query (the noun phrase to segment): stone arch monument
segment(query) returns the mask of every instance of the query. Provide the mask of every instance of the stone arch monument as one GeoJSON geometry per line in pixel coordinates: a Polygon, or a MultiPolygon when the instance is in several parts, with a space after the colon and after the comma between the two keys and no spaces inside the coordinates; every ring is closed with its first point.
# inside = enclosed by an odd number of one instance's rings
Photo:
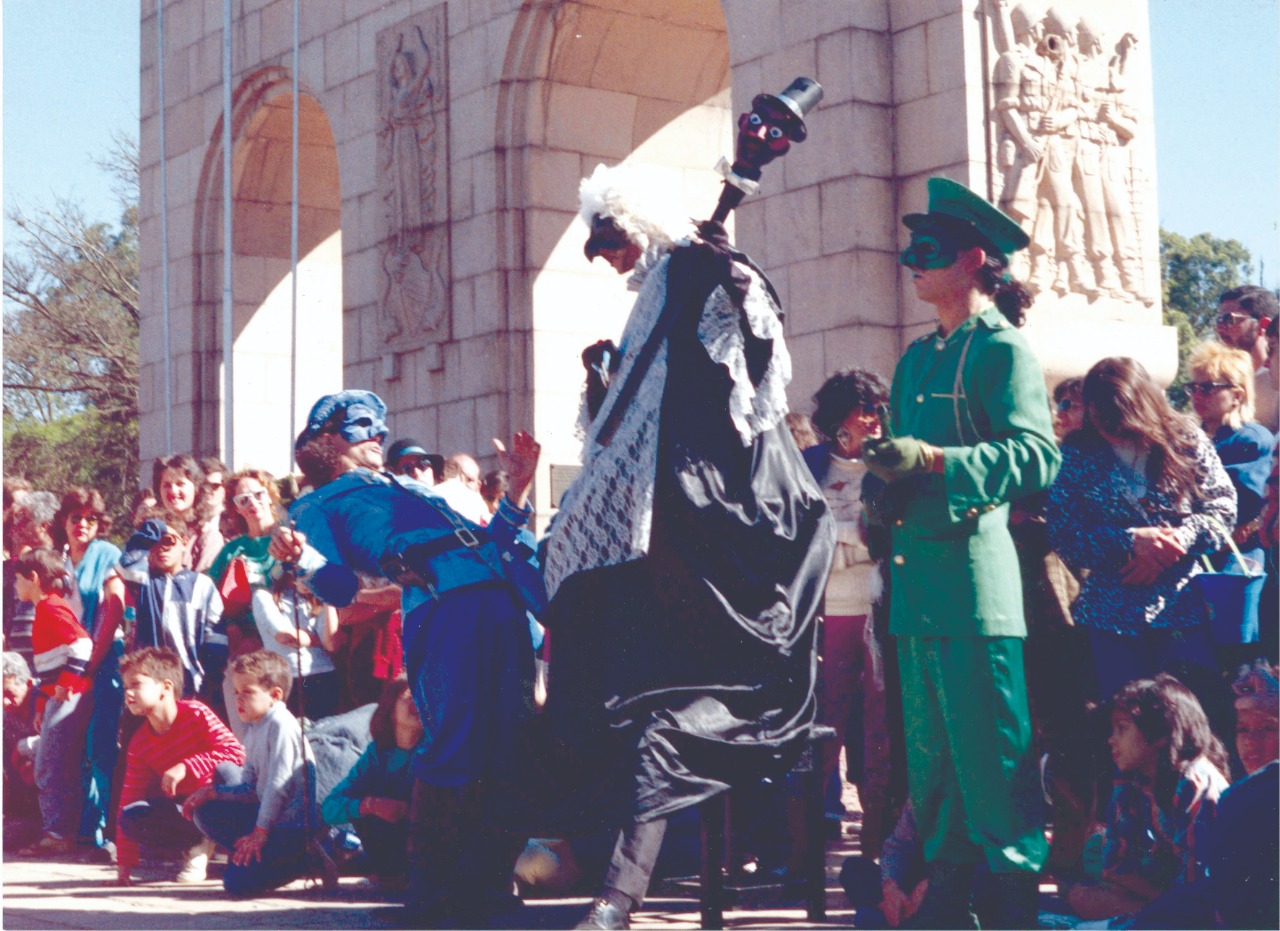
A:
{"type": "MultiPolygon", "coordinates": [[[[731,152],[733,120],[759,91],[778,92],[799,74],[816,78],[826,90],[805,142],[765,176],[763,190],[734,213],[736,241],[766,269],[782,297],[794,370],[791,403],[801,410],[828,372],[855,364],[890,373],[904,344],[932,324],[931,309],[918,302],[895,261],[904,239],[897,217],[924,204],[927,177],[946,174],[1023,213],[1037,244],[1039,299],[1028,332],[1052,379],[1080,371],[1103,353],[1134,353],[1165,378],[1173,373],[1173,334],[1160,324],[1146,0],[1023,0],[720,2],[716,0],[494,0],[485,3],[396,0],[378,4],[301,3],[298,35],[303,204],[314,288],[299,289],[304,346],[333,345],[326,385],[371,388],[387,399],[395,436],[413,436],[433,451],[489,453],[489,438],[532,426],[548,450],[534,491],[544,519],[557,497],[556,471],[574,464],[581,347],[620,332],[630,296],[613,272],[587,264],[580,249],[586,231],[575,218],[577,183],[599,163],[632,163],[685,219],[707,217],[718,195],[715,160],[731,152]],[[1059,121],[1074,134],[1019,150],[1018,117],[1044,135],[1059,121]]],[[[175,446],[220,453],[221,119],[223,29],[220,6],[199,0],[164,0],[165,36],[157,36],[156,0],[142,5],[143,458],[160,454],[166,405],[175,412],[175,446]],[[169,218],[173,379],[163,384],[158,221],[162,208],[169,218]],[[166,62],[167,199],[159,200],[157,47],[166,62]]],[[[233,7],[235,325],[245,346],[280,346],[269,316],[283,279],[278,250],[287,237],[289,171],[278,155],[289,146],[293,0],[248,0],[233,7]]],[[[283,360],[245,355],[244,367],[277,394],[283,360]]],[[[263,443],[281,451],[299,425],[273,422],[263,443]]],[[[298,419],[321,390],[319,376],[300,391],[298,419]]],[[[252,417],[237,373],[235,425],[252,417]]],[[[236,467],[256,448],[236,441],[236,467]]]]}

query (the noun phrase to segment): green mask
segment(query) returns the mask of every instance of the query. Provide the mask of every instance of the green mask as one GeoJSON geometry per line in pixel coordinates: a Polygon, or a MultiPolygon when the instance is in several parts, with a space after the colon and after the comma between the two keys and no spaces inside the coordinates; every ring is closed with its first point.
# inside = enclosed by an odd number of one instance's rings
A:
{"type": "Polygon", "coordinates": [[[954,233],[942,225],[929,225],[913,229],[909,245],[900,254],[899,263],[906,267],[922,270],[936,269],[948,267],[956,261],[961,245],[954,233]]]}

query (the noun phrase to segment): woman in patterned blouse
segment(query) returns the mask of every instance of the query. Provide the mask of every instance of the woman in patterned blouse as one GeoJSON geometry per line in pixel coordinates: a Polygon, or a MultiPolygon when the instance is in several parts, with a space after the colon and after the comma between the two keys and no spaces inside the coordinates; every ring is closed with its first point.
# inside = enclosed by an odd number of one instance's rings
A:
{"type": "Polygon", "coordinates": [[[1087,374],[1082,388],[1087,420],[1064,443],[1062,468],[1049,490],[1048,527],[1052,546],[1084,582],[1072,609],[1074,621],[1088,630],[1101,696],[1108,696],[1129,681],[1170,669],[1177,662],[1213,666],[1213,652],[1201,599],[1187,589],[1191,577],[1200,571],[1197,557],[1222,547],[1236,520],[1236,494],[1212,444],[1193,419],[1173,410],[1141,364],[1129,357],[1101,359],[1087,374]]]}

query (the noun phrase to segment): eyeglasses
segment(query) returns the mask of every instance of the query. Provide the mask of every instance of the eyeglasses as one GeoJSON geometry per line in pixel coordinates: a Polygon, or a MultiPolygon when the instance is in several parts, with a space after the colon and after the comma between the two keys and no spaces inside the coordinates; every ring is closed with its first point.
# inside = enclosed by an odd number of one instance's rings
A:
{"type": "Polygon", "coordinates": [[[253,501],[264,502],[269,501],[269,493],[265,490],[257,490],[259,491],[247,492],[238,494],[233,497],[233,502],[237,507],[242,508],[248,507],[253,501]]]}
{"type": "Polygon", "coordinates": [[[83,523],[89,526],[97,526],[100,520],[98,516],[91,514],[77,513],[79,514],[72,514],[68,516],[68,521],[75,523],[83,523]]]}
{"type": "Polygon", "coordinates": [[[1215,391],[1227,388],[1232,388],[1237,387],[1231,383],[1210,382],[1206,381],[1204,382],[1189,382],[1184,386],[1187,391],[1194,394],[1208,395],[1215,391]]]}
{"type": "Polygon", "coordinates": [[[1235,326],[1244,320],[1250,318],[1249,314],[1238,312],[1230,312],[1229,311],[1219,313],[1216,318],[1216,323],[1220,326],[1235,326]]]}
{"type": "Polygon", "coordinates": [[[155,545],[160,548],[167,549],[182,544],[181,538],[171,534],[166,534],[159,539],[155,545]]]}
{"type": "Polygon", "coordinates": [[[408,474],[412,472],[425,472],[431,469],[430,463],[427,459],[408,460],[400,465],[401,474],[408,474]]]}

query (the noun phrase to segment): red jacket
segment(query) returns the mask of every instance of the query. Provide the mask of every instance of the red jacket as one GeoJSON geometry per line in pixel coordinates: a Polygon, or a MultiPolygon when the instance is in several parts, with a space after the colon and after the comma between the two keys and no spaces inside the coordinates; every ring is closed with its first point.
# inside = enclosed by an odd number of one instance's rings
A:
{"type": "Polygon", "coordinates": [[[77,620],[74,611],[60,594],[49,594],[36,604],[32,635],[35,672],[40,690],[46,697],[53,697],[56,686],[64,686],[73,694],[85,692],[90,683],[87,673],[87,667],[92,651],[93,643],[87,632],[77,620]]]}

